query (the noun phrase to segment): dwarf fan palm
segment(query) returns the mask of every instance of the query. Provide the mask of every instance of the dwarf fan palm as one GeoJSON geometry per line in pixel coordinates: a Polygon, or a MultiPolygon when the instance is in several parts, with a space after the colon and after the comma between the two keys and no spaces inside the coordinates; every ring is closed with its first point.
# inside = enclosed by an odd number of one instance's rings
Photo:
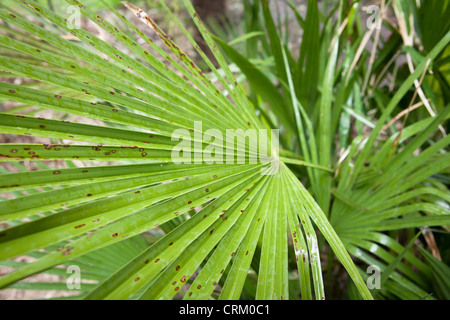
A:
{"type": "MultiPolygon", "coordinates": [[[[383,141],[380,137],[384,125],[403,97],[450,41],[450,33],[446,33],[420,61],[382,110],[369,136],[352,139],[341,162],[333,156],[333,139],[347,101],[360,98],[346,88],[355,88],[362,69],[352,70],[348,55],[342,66],[338,66],[339,51],[349,46],[340,42],[341,21],[326,20],[321,46],[302,44],[298,65],[280,38],[266,1],[262,1],[262,19],[268,36],[266,49],[276,61],[273,74],[281,84],[280,91],[261,70],[223,41],[210,35],[188,0],[184,1],[187,10],[213,53],[220,70],[209,60],[176,17],[161,3],[202,57],[212,74],[206,75],[187,54],[180,49],[145,12],[130,4],[125,5],[168,46],[166,51],[112,7],[119,23],[114,25],[76,0],[66,0],[108,34],[113,41],[106,41],[82,28],[71,28],[63,17],[36,1],[20,1],[21,10],[28,10],[43,26],[10,9],[0,9],[0,16],[9,33],[0,37],[2,70],[18,77],[33,80],[20,85],[3,81],[0,91],[1,100],[21,103],[21,107],[0,115],[2,133],[44,137],[58,141],[50,144],[1,144],[0,151],[2,161],[34,161],[44,170],[3,173],[1,187],[16,197],[0,202],[0,218],[9,226],[0,232],[0,261],[34,252],[39,259],[31,263],[16,265],[16,270],[0,278],[0,287],[14,286],[17,281],[60,265],[80,261],[97,252],[104,257],[120,243],[151,230],[163,230],[163,234],[126,261],[121,260],[98,278],[99,285],[82,295],[88,299],[110,298],[169,299],[180,293],[186,299],[208,299],[220,285],[220,299],[236,299],[247,294],[258,299],[287,299],[295,297],[289,277],[295,266],[302,299],[323,299],[325,295],[320,252],[323,238],[348,273],[361,297],[370,300],[372,296],[348,252],[369,264],[378,264],[387,272],[385,296],[393,294],[402,298],[427,296],[427,281],[410,270],[411,262],[426,276],[430,268],[382,231],[411,227],[449,225],[448,211],[438,205],[424,201],[408,204],[409,199],[430,195],[448,200],[448,194],[441,183],[426,179],[448,169],[448,155],[442,151],[448,144],[447,136],[428,144],[428,138],[448,117],[448,107],[437,115],[412,124],[383,141]],[[211,129],[268,129],[280,127],[282,148],[274,157],[280,163],[278,172],[269,176],[260,173],[271,164],[172,163],[172,152],[178,144],[171,135],[181,129],[196,135],[195,121],[202,121],[202,131],[195,152],[212,142],[205,133],[211,129]],[[217,46],[216,41],[247,78],[254,98],[249,98],[217,46]],[[62,112],[65,118],[46,119],[15,113],[28,106],[62,112]],[[70,168],[46,168],[42,161],[63,159],[70,168]],[[101,125],[66,121],[75,115],[98,120],[101,125]],[[351,77],[343,85],[334,87],[339,71],[351,77]],[[326,58],[318,65],[304,63],[318,56],[326,58]],[[260,99],[270,104],[270,115],[259,103],[260,99]],[[308,177],[309,192],[300,181],[303,176],[308,177]],[[410,157],[421,146],[427,147],[416,157],[410,157]],[[61,140],[80,141],[88,144],[60,143],[61,140]],[[91,164],[85,167],[76,167],[74,161],[91,164]],[[395,254],[406,259],[407,263],[397,262],[395,254]],[[398,292],[398,284],[408,290],[398,292]],[[418,211],[426,212],[427,216],[416,215],[418,211]]],[[[310,26],[309,42],[318,33],[319,13],[312,5],[304,22],[310,26]]],[[[108,260],[104,259],[91,262],[99,269],[108,260]]],[[[344,6],[341,1],[338,17],[343,16],[344,6]]]]}

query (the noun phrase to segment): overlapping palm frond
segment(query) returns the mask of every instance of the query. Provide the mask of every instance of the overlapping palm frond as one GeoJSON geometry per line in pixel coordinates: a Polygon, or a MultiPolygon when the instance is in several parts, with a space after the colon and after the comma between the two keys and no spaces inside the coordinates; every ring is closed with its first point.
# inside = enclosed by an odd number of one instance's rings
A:
{"type": "Polygon", "coordinates": [[[141,31],[112,9],[127,28],[122,31],[77,1],[68,1],[125,47],[121,50],[83,29],[69,29],[65,19],[35,2],[21,1],[21,6],[30,9],[54,26],[80,40],[73,42],[32,22],[16,13],[2,9],[0,15],[4,23],[20,28],[16,37],[1,35],[2,52],[1,65],[3,70],[34,81],[27,86],[3,83],[0,94],[3,99],[100,120],[109,125],[101,126],[11,114],[1,114],[2,132],[94,143],[90,144],[4,144],[0,146],[2,159],[8,161],[56,160],[113,161],[118,165],[96,166],[4,174],[1,179],[3,192],[50,186],[54,189],[1,202],[1,218],[7,223],[44,213],[44,217],[15,225],[1,231],[1,260],[8,259],[70,239],[70,243],[1,278],[0,283],[3,287],[36,273],[175,220],[177,226],[91,292],[87,298],[129,298],[141,291],[140,298],[170,298],[177,294],[194,274],[201,269],[184,298],[206,298],[212,294],[218,282],[226,280],[224,274],[230,261],[234,261],[221,294],[224,298],[239,298],[251,261],[258,263],[257,298],[289,299],[288,264],[288,229],[298,243],[295,250],[305,298],[324,298],[319,254],[313,222],[328,239],[364,296],[370,298],[368,291],[343,245],[319,207],[291,172],[282,163],[278,174],[271,176],[261,175],[262,164],[223,165],[215,164],[176,165],[171,163],[171,152],[176,144],[170,136],[177,129],[194,130],[194,121],[202,121],[203,129],[230,129],[265,128],[219,52],[187,0],[186,7],[211,47],[220,66],[225,71],[223,76],[206,60],[225,90],[218,89],[183,51],[178,48],[144,12],[130,4],[126,5],[160,36],[176,59],[153,42],[141,31]],[[154,50],[154,54],[136,41],[137,36],[154,50]],[[35,62],[22,61],[20,54],[28,56],[35,62]],[[156,52],[166,59],[166,64],[155,57],[156,52]]]}
{"type": "MultiPolygon", "coordinates": [[[[293,147],[305,160],[337,169],[334,178],[321,171],[307,169],[300,172],[309,178],[310,190],[329,217],[331,223],[351,253],[368,265],[375,265],[388,274],[380,291],[373,291],[377,298],[432,299],[431,273],[428,267],[415,255],[396,239],[398,232],[407,229],[448,226],[449,218],[448,202],[449,198],[448,187],[439,176],[448,173],[449,163],[447,149],[450,141],[441,124],[448,123],[450,109],[447,100],[448,79],[439,76],[447,67],[449,30],[439,18],[449,7],[441,2],[419,6],[408,1],[394,1],[399,10],[409,7],[415,14],[410,17],[404,12],[406,21],[426,20],[429,24],[421,26],[428,31],[420,34],[422,43],[429,43],[426,33],[431,29],[439,30],[439,40],[433,35],[433,45],[420,52],[412,47],[402,47],[402,33],[394,29],[387,39],[380,38],[375,29],[363,29],[364,22],[358,11],[363,10],[361,1],[350,5],[339,2],[330,15],[325,17],[315,1],[309,1],[304,19],[294,5],[290,5],[303,32],[300,51],[296,59],[289,47],[289,39],[295,39],[291,28],[276,28],[267,1],[247,2],[248,12],[259,12],[248,17],[242,27],[244,33],[241,38],[252,37],[260,50],[249,59],[242,46],[237,46],[224,35],[216,39],[231,61],[236,64],[252,85],[250,95],[255,103],[260,99],[271,106],[262,110],[268,119],[276,118],[286,128],[298,127],[293,147]],[[403,78],[393,79],[396,92],[386,92],[385,85],[379,84],[389,70],[398,70],[393,61],[401,54],[409,54],[414,50],[414,68],[403,78]],[[414,99],[423,87],[434,112],[427,112],[422,101],[413,105],[414,99]],[[377,39],[371,49],[365,47],[369,38],[377,39]],[[376,117],[376,122],[368,116],[370,106],[376,117]],[[273,56],[275,63],[267,64],[267,57],[273,56]],[[351,128],[357,131],[356,137],[352,137],[351,128]],[[438,19],[429,23],[433,13],[438,19]],[[432,82],[434,89],[438,83],[440,90],[431,90],[432,82]],[[370,135],[364,132],[364,127],[370,128],[370,135]],[[404,255],[405,262],[395,260],[404,255]],[[374,81],[367,82],[372,72],[374,81]],[[332,19],[332,15],[337,12],[338,19],[332,19]],[[433,70],[433,75],[428,74],[427,69],[433,70]],[[393,125],[403,121],[402,126],[393,125]]],[[[331,286],[333,265],[331,253],[328,258],[327,271],[329,275],[327,285],[331,286]]],[[[361,268],[361,274],[367,279],[369,275],[361,268]]]]}

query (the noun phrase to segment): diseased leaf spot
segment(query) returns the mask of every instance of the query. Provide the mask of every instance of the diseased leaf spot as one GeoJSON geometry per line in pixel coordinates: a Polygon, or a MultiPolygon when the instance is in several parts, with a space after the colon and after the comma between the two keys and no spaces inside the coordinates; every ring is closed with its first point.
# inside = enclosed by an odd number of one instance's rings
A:
{"type": "Polygon", "coordinates": [[[180,268],[179,264],[178,267],[177,265],[175,269],[177,272],[180,268]]]}
{"type": "Polygon", "coordinates": [[[159,262],[160,260],[158,257],[155,261],[155,263],[159,262]]]}
{"type": "Polygon", "coordinates": [[[185,281],[186,283],[186,276],[184,276],[179,280],[184,283],[185,281]]]}
{"type": "Polygon", "coordinates": [[[76,229],[84,227],[86,224],[80,224],[82,225],[78,225],[74,227],[76,229]]]}
{"type": "Polygon", "coordinates": [[[9,90],[10,93],[16,93],[16,91],[14,90],[9,90]]]}
{"type": "Polygon", "coordinates": [[[54,171],[53,174],[60,174],[60,171],[54,171]]]}
{"type": "Polygon", "coordinates": [[[59,95],[55,95],[55,98],[59,99],[63,98],[59,95]]]}
{"type": "Polygon", "coordinates": [[[197,289],[201,289],[201,285],[199,285],[198,284],[197,289]]]}
{"type": "Polygon", "coordinates": [[[113,238],[118,236],[118,233],[115,233],[113,234],[112,235],[113,238]]]}
{"type": "Polygon", "coordinates": [[[140,280],[140,277],[138,277],[133,280],[136,282],[140,280]]]}

